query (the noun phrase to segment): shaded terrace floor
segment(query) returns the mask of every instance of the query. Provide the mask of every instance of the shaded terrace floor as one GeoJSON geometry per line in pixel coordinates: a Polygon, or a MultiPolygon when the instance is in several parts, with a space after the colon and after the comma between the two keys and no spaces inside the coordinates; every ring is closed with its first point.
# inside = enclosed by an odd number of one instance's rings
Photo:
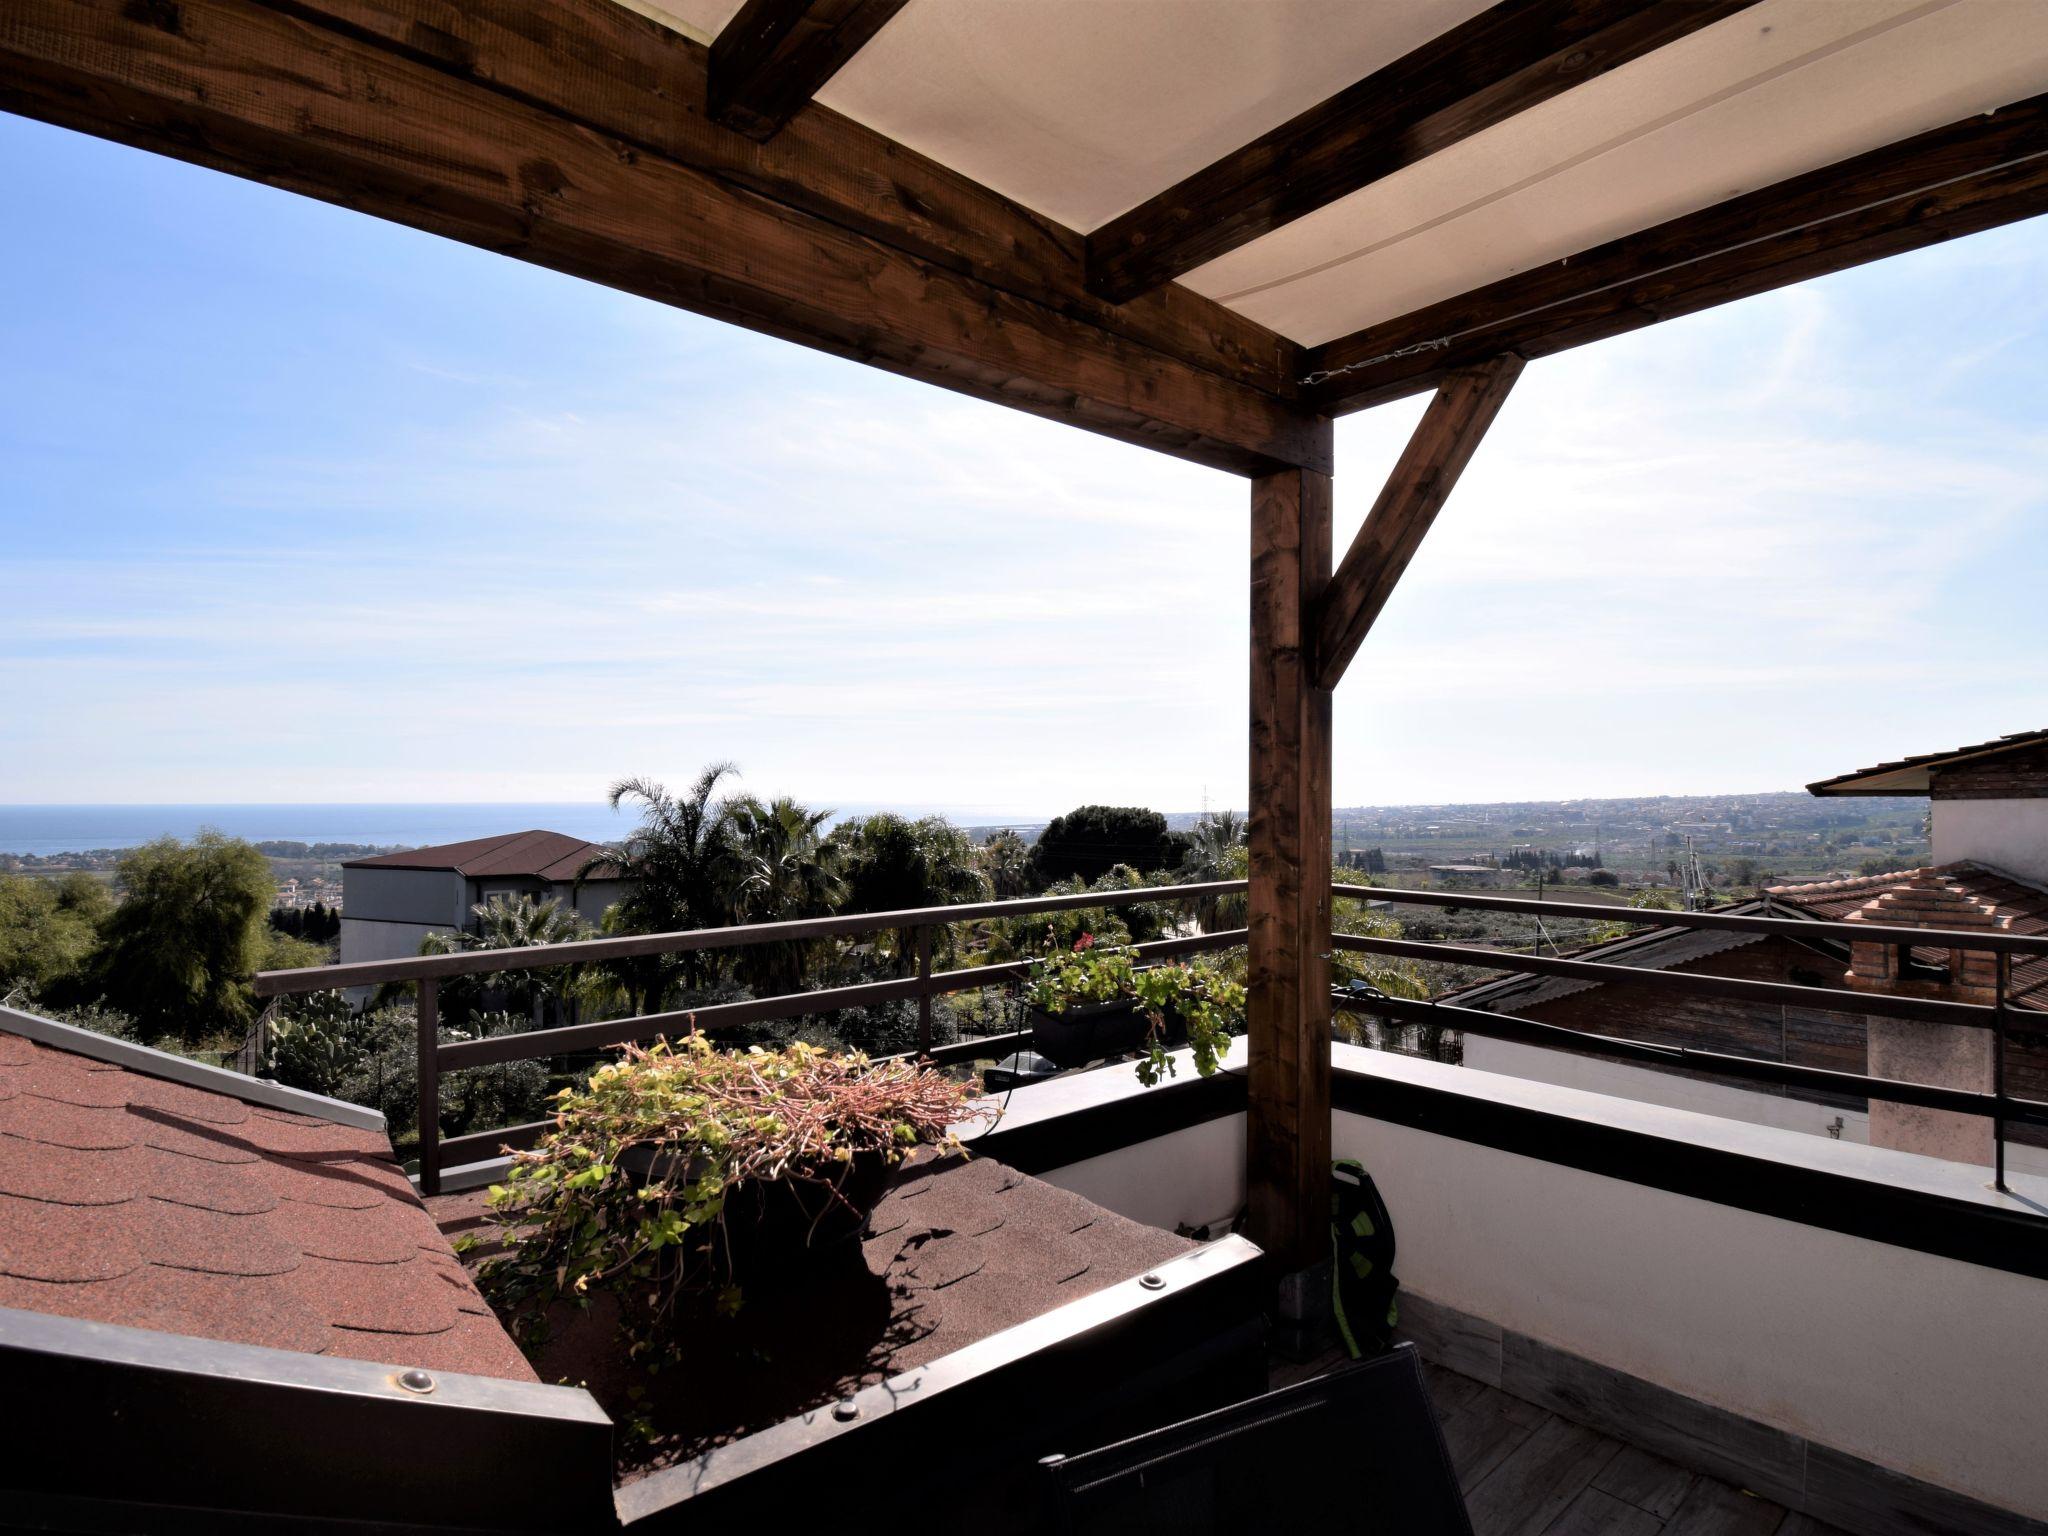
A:
{"type": "MultiPolygon", "coordinates": [[[[1477,1536],[1849,1536],[1844,1532],[1561,1418],[1547,1410],[1430,1362],[1424,1369],[1477,1536]]],[[[1348,1358],[1339,1348],[1306,1362],[1272,1361],[1271,1384],[1277,1388],[1336,1368],[1348,1358]]]]}

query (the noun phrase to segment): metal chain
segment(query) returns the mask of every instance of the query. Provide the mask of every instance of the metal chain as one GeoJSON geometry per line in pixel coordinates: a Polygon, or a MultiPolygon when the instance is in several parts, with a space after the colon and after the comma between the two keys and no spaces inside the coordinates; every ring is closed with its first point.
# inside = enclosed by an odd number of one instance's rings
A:
{"type": "Polygon", "coordinates": [[[1391,361],[1419,355],[1432,351],[1447,350],[1451,344],[1450,338],[1444,337],[1418,343],[1332,369],[1317,369],[1297,380],[1300,386],[1311,387],[1341,376],[1360,371],[1391,361]]]}

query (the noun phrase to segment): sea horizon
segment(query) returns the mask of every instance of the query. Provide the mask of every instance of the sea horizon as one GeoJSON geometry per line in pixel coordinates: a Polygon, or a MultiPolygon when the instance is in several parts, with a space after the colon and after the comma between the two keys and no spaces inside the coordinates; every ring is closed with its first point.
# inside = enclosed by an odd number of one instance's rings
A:
{"type": "MultiPolygon", "coordinates": [[[[603,802],[331,802],[0,805],[0,853],[39,856],[131,848],[165,835],[188,839],[208,828],[252,842],[289,841],[395,847],[429,846],[539,828],[598,842],[615,841],[638,824],[633,807],[615,813],[603,802]]],[[[849,805],[837,809],[833,820],[885,811],[917,815],[936,814],[972,826],[1040,825],[1049,818],[999,807],[964,805],[849,805]]]]}

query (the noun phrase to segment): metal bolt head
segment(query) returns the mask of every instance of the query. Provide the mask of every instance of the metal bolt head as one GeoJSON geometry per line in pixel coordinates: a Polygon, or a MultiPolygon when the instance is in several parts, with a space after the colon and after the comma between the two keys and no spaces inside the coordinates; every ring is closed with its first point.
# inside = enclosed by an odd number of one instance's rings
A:
{"type": "Polygon", "coordinates": [[[436,1387],[436,1382],[430,1373],[421,1368],[411,1368],[402,1372],[395,1378],[398,1385],[403,1389],[416,1394],[423,1395],[432,1393],[436,1387]]]}
{"type": "Polygon", "coordinates": [[[1142,1288],[1154,1291],[1163,1290],[1166,1285],[1165,1279],[1156,1273],[1148,1273],[1141,1277],[1139,1282],[1142,1288]]]}
{"type": "Polygon", "coordinates": [[[835,1420],[846,1422],[859,1418],[860,1410],[858,1403],[850,1396],[837,1401],[832,1409],[835,1420]]]}

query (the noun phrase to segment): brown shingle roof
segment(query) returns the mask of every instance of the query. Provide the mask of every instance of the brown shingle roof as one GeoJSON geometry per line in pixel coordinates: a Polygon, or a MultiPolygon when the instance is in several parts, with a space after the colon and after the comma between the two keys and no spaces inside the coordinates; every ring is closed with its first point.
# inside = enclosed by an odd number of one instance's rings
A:
{"type": "Polygon", "coordinates": [[[2048,730],[2033,730],[2003,736],[1994,740],[1948,750],[1914,755],[1824,779],[1808,785],[1809,793],[1819,796],[1862,795],[1890,795],[1905,796],[1928,793],[1931,771],[1965,761],[1995,756],[2048,742],[2048,730]]]}
{"type": "MultiPolygon", "coordinates": [[[[2048,889],[1973,862],[1960,862],[1829,882],[1769,887],[1766,893],[1774,903],[1793,906],[1822,919],[1841,922],[1877,902],[1910,900],[1916,890],[1933,884],[1977,907],[1990,921],[2018,934],[2048,934],[2048,889]]],[[[2011,976],[2012,1004],[2048,1012],[2048,957],[2015,956],[2011,976]]],[[[1881,910],[1865,920],[1883,921],[1881,910]]]]}
{"type": "MultiPolygon", "coordinates": [[[[588,861],[606,852],[602,845],[551,831],[531,830],[347,861],[343,868],[381,868],[455,871],[469,878],[529,876],[556,882],[573,881],[588,861]]],[[[601,878],[613,873],[607,868],[592,872],[601,878]]]]}
{"type": "MultiPolygon", "coordinates": [[[[557,1302],[539,1358],[548,1377],[582,1381],[614,1416],[645,1420],[648,1434],[619,1440],[623,1482],[933,1361],[1186,1253],[1196,1246],[1191,1240],[1123,1217],[991,1159],[920,1161],[902,1172],[876,1208],[861,1243],[817,1259],[829,1283],[751,1289],[739,1313],[689,1337],[689,1369],[650,1376],[626,1351],[609,1298],[599,1297],[587,1311],[557,1302]]],[[[446,1231],[492,1236],[481,1192],[437,1198],[431,1205],[446,1231]]],[[[486,1242],[469,1255],[477,1263],[493,1251],[486,1242]]]]}
{"type": "Polygon", "coordinates": [[[529,1381],[535,1374],[481,1298],[395,1162],[386,1136],[168,1081],[0,1030],[0,1306],[288,1350],[529,1381]]]}

